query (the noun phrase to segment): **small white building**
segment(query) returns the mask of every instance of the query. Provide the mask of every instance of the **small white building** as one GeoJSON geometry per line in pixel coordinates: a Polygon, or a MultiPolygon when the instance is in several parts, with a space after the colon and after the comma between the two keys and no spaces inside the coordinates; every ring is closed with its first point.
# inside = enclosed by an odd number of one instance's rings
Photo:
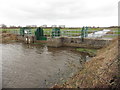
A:
{"type": "Polygon", "coordinates": [[[65,28],[65,25],[59,25],[60,28],[65,28]]]}
{"type": "Polygon", "coordinates": [[[57,25],[53,25],[51,26],[52,28],[57,27],[57,25]]]}
{"type": "Polygon", "coordinates": [[[46,25],[42,25],[42,27],[46,28],[48,26],[46,25]]]}

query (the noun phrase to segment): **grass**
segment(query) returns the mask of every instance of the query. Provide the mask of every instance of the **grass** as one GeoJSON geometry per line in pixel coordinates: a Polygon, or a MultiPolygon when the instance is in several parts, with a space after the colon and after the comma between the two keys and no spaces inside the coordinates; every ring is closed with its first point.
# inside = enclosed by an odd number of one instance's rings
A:
{"type": "MultiPolygon", "coordinates": [[[[77,28],[73,29],[67,28],[62,28],[64,29],[60,29],[61,31],[62,36],[63,35],[72,36],[80,36],[82,28],[77,28]]],[[[92,33],[94,31],[98,31],[103,29],[101,28],[89,28],[89,29],[88,33],[92,33]]],[[[43,32],[47,35],[51,35],[50,34],[52,31],[52,29],[44,29],[45,32],[43,32]]]]}
{"type": "Polygon", "coordinates": [[[92,49],[80,48],[75,49],[80,52],[87,53],[91,56],[95,56],[97,52],[97,49],[92,49]]]}
{"type": "MultiPolygon", "coordinates": [[[[10,33],[19,34],[20,33],[20,29],[19,28],[17,29],[0,29],[0,31],[5,31],[10,33]]],[[[31,29],[32,34],[34,34],[34,33],[36,29],[31,29]]]]}
{"type": "Polygon", "coordinates": [[[90,31],[98,31],[103,30],[103,28],[89,28],[90,31]]]}
{"type": "Polygon", "coordinates": [[[116,35],[106,35],[102,37],[106,38],[116,38],[118,36],[116,35]]]}
{"type": "Polygon", "coordinates": [[[106,35],[103,37],[108,38],[116,38],[119,34],[120,36],[120,30],[117,29],[119,28],[107,28],[111,30],[110,32],[112,32],[112,34],[117,34],[115,35],[106,35]]]}

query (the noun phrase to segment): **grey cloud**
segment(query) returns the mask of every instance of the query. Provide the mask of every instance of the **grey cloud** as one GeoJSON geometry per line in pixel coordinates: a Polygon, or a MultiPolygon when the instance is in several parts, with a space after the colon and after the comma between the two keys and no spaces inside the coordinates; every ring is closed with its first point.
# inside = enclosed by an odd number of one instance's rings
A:
{"type": "Polygon", "coordinates": [[[52,20],[57,19],[73,19],[82,18],[97,17],[109,16],[109,15],[113,14],[112,12],[114,11],[113,7],[109,6],[102,7],[100,8],[96,8],[91,10],[90,11],[88,7],[84,7],[82,3],[74,2],[70,1],[72,2],[57,2],[51,3],[50,7],[48,8],[42,9],[31,7],[24,7],[21,9],[19,10],[23,10],[21,11],[28,13],[27,17],[30,18],[39,19],[37,18],[42,19],[52,20]],[[64,7],[65,8],[70,12],[66,14],[64,13],[58,13],[61,12],[61,8],[63,8],[64,11],[64,7]],[[76,5],[77,3],[77,7],[76,5]]]}
{"type": "MultiPolygon", "coordinates": [[[[8,20],[20,22],[20,23],[24,22],[28,22],[28,23],[33,21],[34,22],[39,20],[44,21],[53,21],[62,20],[60,19],[65,20],[71,20],[91,18],[97,17],[95,18],[106,17],[116,15],[115,8],[109,4],[107,5],[106,3],[105,5],[93,8],[89,8],[91,7],[86,0],[56,0],[52,1],[46,0],[45,1],[44,3],[49,6],[43,7],[40,6],[41,0],[38,0],[37,4],[33,3],[33,6],[31,3],[29,6],[29,2],[25,4],[15,5],[11,6],[10,9],[11,10],[8,10],[9,8],[4,10],[4,14],[3,14],[8,20]]],[[[96,3],[94,4],[98,4],[100,3],[96,3]]]]}

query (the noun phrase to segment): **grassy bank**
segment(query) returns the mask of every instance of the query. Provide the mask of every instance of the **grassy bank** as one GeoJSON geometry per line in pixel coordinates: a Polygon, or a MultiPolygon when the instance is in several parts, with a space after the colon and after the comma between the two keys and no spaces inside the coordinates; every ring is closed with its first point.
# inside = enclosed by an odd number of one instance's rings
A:
{"type": "Polygon", "coordinates": [[[97,52],[97,49],[91,49],[81,48],[77,48],[76,50],[82,53],[85,53],[89,55],[90,56],[95,56],[97,52]]]}

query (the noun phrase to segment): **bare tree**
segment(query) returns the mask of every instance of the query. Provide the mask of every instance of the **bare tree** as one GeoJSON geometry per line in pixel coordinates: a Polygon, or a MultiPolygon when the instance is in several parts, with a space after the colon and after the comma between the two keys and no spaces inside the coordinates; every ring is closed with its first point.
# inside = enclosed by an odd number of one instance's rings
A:
{"type": "Polygon", "coordinates": [[[0,27],[4,29],[5,28],[7,28],[7,25],[3,24],[1,24],[0,27]]]}

